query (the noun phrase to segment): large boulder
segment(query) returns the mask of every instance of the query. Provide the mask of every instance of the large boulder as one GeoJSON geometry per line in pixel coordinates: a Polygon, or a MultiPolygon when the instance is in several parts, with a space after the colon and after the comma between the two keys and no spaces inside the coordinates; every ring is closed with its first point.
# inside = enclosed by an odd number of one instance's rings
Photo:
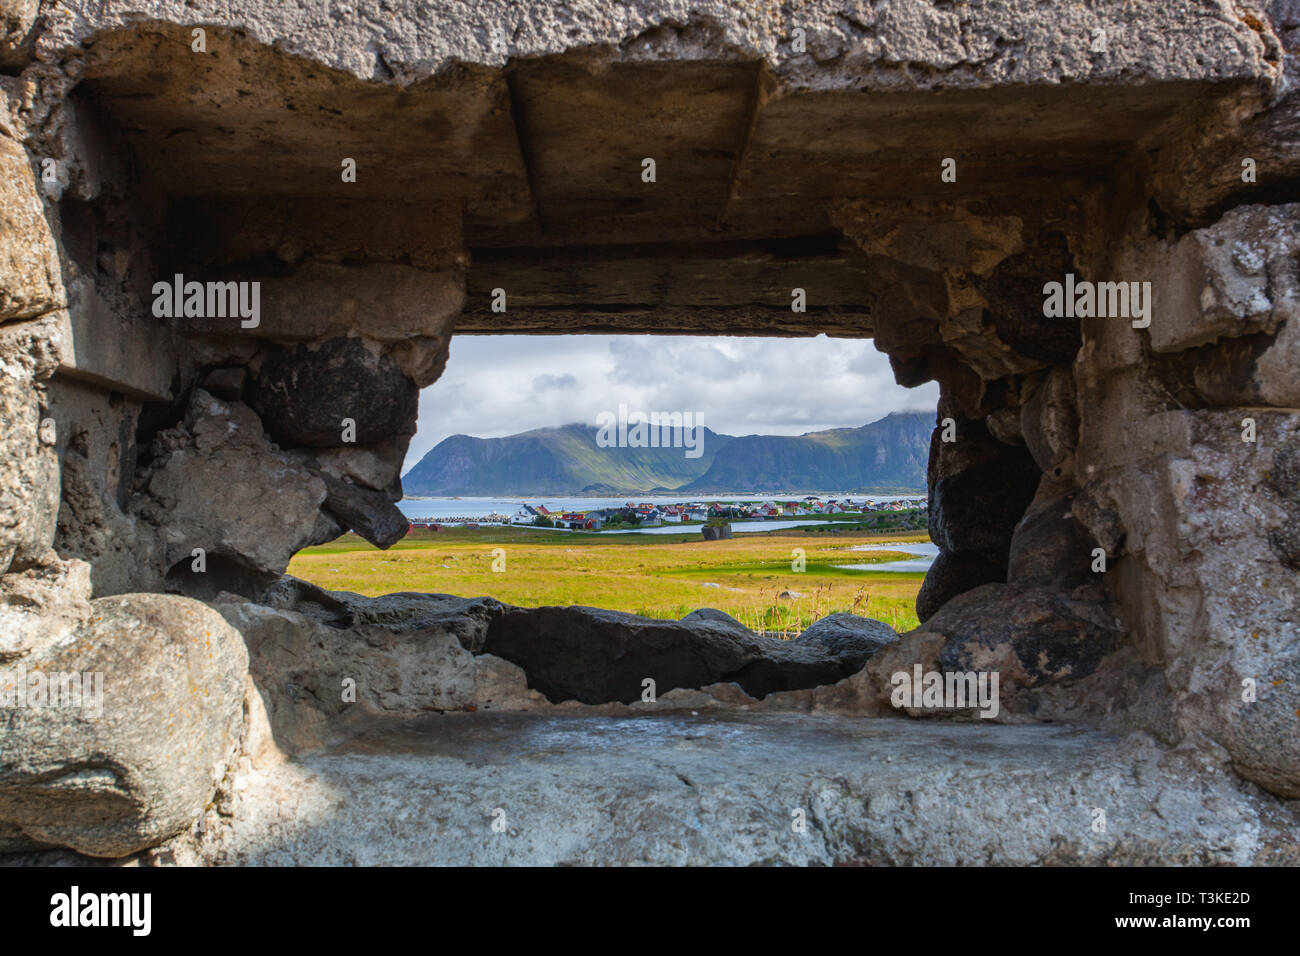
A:
{"type": "Polygon", "coordinates": [[[43,641],[19,659],[0,666],[4,744],[0,751],[0,828],[11,827],[35,843],[65,846],[92,856],[119,857],[153,846],[187,828],[209,803],[241,738],[247,655],[242,639],[215,611],[196,601],[176,596],[135,594],[93,600],[91,616],[64,638],[43,641]]]}
{"type": "Polygon", "coordinates": [[[396,592],[371,598],[351,592],[330,591],[306,581],[286,575],[263,597],[263,603],[273,608],[298,612],[313,620],[339,630],[375,627],[401,635],[435,629],[452,633],[466,650],[479,655],[484,650],[488,624],[504,607],[492,597],[466,598],[442,594],[419,592],[396,592]]]}
{"type": "Polygon", "coordinates": [[[685,623],[701,622],[719,626],[732,632],[742,639],[748,639],[754,637],[755,633],[737,619],[723,611],[713,608],[700,608],[684,616],[681,620],[685,623]]]}
{"type": "Polygon", "coordinates": [[[352,719],[369,715],[406,715],[464,709],[475,700],[475,657],[462,646],[452,628],[429,627],[405,632],[363,626],[341,631],[296,612],[235,600],[233,595],[222,595],[214,605],[247,641],[252,679],[262,702],[276,746],[282,752],[293,753],[321,745],[343,730],[352,719]]]}
{"type": "Polygon", "coordinates": [[[892,628],[880,621],[845,612],[830,615],[815,622],[795,639],[796,646],[818,645],[843,661],[851,674],[861,669],[876,652],[898,640],[898,635],[892,628]]]}
{"type": "Polygon", "coordinates": [[[762,698],[770,693],[833,683],[861,668],[871,644],[882,642],[885,625],[870,630],[837,622],[826,626],[806,641],[783,641],[741,632],[733,622],[700,616],[679,621],[658,620],[620,612],[578,606],[529,609],[508,607],[489,624],[485,651],[520,665],[528,675],[530,685],[554,701],[575,699],[584,703],[633,702],[641,699],[646,678],[654,681],[657,695],[678,688],[697,688],[720,682],[736,682],[751,696],[762,698]]]}
{"type": "Polygon", "coordinates": [[[291,754],[318,747],[375,717],[408,717],[448,711],[525,710],[548,706],[544,697],[529,690],[522,670],[516,665],[483,652],[489,621],[503,610],[492,598],[467,599],[446,595],[405,593],[372,598],[346,592],[329,592],[288,576],[268,594],[268,604],[254,604],[231,594],[219,595],[213,606],[243,635],[248,647],[252,680],[275,752],[291,754]]]}
{"type": "Polygon", "coordinates": [[[938,660],[945,671],[1000,670],[1004,688],[1011,682],[1028,688],[1050,682],[1076,681],[1094,672],[1105,656],[1116,648],[1122,632],[1110,610],[1098,602],[1074,600],[1049,589],[994,584],[982,586],[955,599],[925,625],[929,631],[947,636],[938,660]]]}
{"type": "MultiPolygon", "coordinates": [[[[1119,647],[1123,631],[1105,602],[1093,596],[1075,598],[1052,589],[1003,584],[986,584],[953,598],[923,624],[869,662],[862,675],[874,695],[888,697],[893,672],[910,673],[917,664],[925,671],[952,673],[985,672],[998,674],[1001,712],[1032,713],[1037,709],[1035,690],[1076,683],[1094,673],[1106,657],[1119,647]]],[[[948,711],[917,708],[907,712],[922,716],[943,716],[948,711]]]]}
{"type": "Polygon", "coordinates": [[[927,571],[915,601],[915,609],[919,621],[924,622],[930,618],[945,604],[954,597],[984,584],[1005,582],[1007,574],[1006,568],[977,553],[971,552],[950,552],[941,550],[927,571]]]}
{"type": "Polygon", "coordinates": [[[326,448],[346,447],[344,420],[350,420],[356,425],[351,440],[364,446],[414,431],[419,388],[391,358],[356,338],[333,338],[318,344],[273,348],[261,363],[251,388],[251,402],[276,440],[287,444],[326,448]]]}
{"type": "Polygon", "coordinates": [[[1007,579],[1014,583],[1050,587],[1067,592],[1081,585],[1100,582],[1100,577],[1092,571],[1095,542],[1086,528],[1073,514],[1073,503],[1076,496],[1072,488],[1045,476],[1034,501],[1015,529],[1011,546],[1007,579]]]}

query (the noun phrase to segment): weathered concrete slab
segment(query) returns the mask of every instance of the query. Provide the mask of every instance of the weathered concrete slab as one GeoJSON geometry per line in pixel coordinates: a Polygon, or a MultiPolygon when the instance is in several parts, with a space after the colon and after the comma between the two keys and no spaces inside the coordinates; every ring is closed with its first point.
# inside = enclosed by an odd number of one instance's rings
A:
{"type": "Polygon", "coordinates": [[[884,88],[908,81],[936,89],[1043,81],[1049,84],[1120,78],[1132,84],[1170,79],[1241,77],[1265,71],[1266,41],[1226,3],[1168,0],[1158,6],[1109,1],[1088,7],[1007,0],[947,8],[922,0],[903,0],[872,10],[844,0],[807,0],[796,5],[762,4],[740,9],[728,0],[636,0],[611,4],[603,0],[575,0],[562,5],[513,3],[509,0],[479,0],[469,5],[393,4],[378,13],[368,3],[342,7],[328,0],[305,0],[292,4],[265,4],[255,0],[158,0],[68,0],[40,39],[37,52],[48,56],[101,31],[129,27],[147,19],[176,24],[238,27],[253,39],[366,80],[408,83],[463,63],[499,67],[513,58],[540,57],[591,47],[617,49],[624,58],[651,61],[685,58],[684,51],[754,57],[802,84],[884,88]],[[794,56],[793,30],[805,30],[807,53],[794,56]],[[1106,31],[1106,55],[1094,50],[1095,30],[1106,31]]]}
{"type": "Polygon", "coordinates": [[[884,285],[863,253],[832,236],[794,241],[745,242],[474,250],[465,310],[455,322],[458,333],[537,329],[552,332],[561,330],[688,333],[724,326],[730,334],[771,334],[871,336],[874,299],[884,285]],[[507,312],[492,312],[493,289],[506,290],[507,312]],[[804,289],[804,311],[792,311],[792,289],[804,289]]]}
{"type": "Polygon", "coordinates": [[[172,382],[177,370],[170,330],[153,319],[112,310],[92,291],[85,291],[78,302],[57,314],[65,346],[58,372],[111,391],[118,391],[146,401],[169,402],[172,398],[172,382]]]}
{"type": "Polygon", "coordinates": [[[199,846],[165,848],[163,859],[224,864],[499,865],[574,864],[1065,864],[1296,863],[1300,818],[1222,772],[1213,773],[1139,735],[1120,738],[1068,727],[947,724],[890,719],[682,713],[631,718],[467,714],[382,724],[339,746],[261,772],[247,768],[234,779],[229,818],[208,817],[211,825],[199,846]],[[794,832],[795,810],[802,810],[807,828],[794,832]],[[1093,828],[1104,810],[1105,832],[1093,828]]]}

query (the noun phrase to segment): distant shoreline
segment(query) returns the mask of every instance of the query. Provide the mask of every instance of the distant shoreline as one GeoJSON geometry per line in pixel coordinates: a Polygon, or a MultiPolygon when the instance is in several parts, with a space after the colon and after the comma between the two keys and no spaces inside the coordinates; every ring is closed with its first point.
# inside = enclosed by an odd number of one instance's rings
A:
{"type": "Polygon", "coordinates": [[[757,500],[795,499],[810,496],[821,498],[832,498],[862,496],[879,496],[902,497],[929,495],[926,488],[892,488],[846,491],[791,491],[769,492],[756,491],[744,492],[710,492],[681,497],[674,492],[625,491],[607,492],[535,492],[518,494],[472,493],[457,495],[405,495],[401,501],[449,501],[463,499],[482,499],[527,501],[554,498],[588,499],[595,498],[662,499],[676,501],[695,501],[709,499],[742,501],[757,500]]]}

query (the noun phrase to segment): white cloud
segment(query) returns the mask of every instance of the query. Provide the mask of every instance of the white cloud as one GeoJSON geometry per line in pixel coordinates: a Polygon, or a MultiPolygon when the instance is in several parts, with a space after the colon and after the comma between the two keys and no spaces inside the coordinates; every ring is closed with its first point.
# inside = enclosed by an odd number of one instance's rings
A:
{"type": "Polygon", "coordinates": [[[455,336],[444,376],[421,393],[418,431],[411,443],[404,468],[408,469],[439,442],[455,433],[492,438],[574,422],[594,424],[597,414],[625,402],[632,410],[702,412],[706,426],[725,434],[794,434],[834,427],[856,427],[898,410],[934,410],[939,392],[934,382],[912,390],[895,385],[887,358],[868,339],[573,335],[569,336],[455,336]]]}

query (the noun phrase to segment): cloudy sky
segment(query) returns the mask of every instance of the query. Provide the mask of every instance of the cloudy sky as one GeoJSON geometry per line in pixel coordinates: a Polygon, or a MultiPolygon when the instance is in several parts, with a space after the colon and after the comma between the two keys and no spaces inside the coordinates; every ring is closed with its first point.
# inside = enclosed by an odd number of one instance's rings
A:
{"type": "Polygon", "coordinates": [[[860,426],[896,410],[935,410],[939,390],[933,382],[912,390],[895,385],[887,358],[868,340],[817,338],[743,338],[683,336],[464,336],[453,337],[447,368],[439,380],[420,394],[419,429],[410,445],[404,472],[443,439],[457,433],[490,438],[575,422],[594,424],[600,411],[616,412],[621,402],[632,410],[703,413],[703,425],[723,434],[797,434],[827,428],[860,426]]]}

